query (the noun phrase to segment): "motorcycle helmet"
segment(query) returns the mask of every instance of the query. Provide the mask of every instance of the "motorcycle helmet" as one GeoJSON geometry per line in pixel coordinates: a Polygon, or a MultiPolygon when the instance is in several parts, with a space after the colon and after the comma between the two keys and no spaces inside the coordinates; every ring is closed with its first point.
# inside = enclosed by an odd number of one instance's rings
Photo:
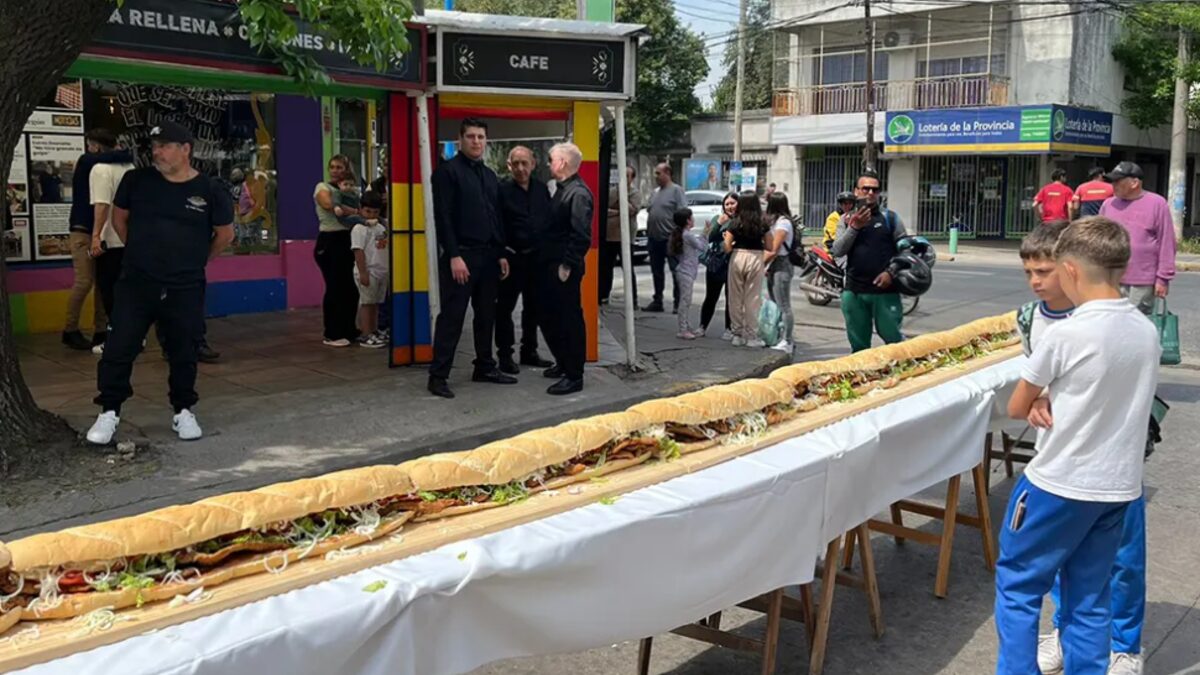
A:
{"type": "Polygon", "coordinates": [[[937,257],[935,249],[927,239],[921,236],[907,236],[898,241],[896,245],[899,253],[910,252],[923,260],[930,269],[935,265],[937,257]]]}
{"type": "Polygon", "coordinates": [[[932,284],[932,273],[929,267],[920,257],[910,252],[902,252],[893,258],[888,269],[893,278],[893,282],[901,294],[909,296],[920,296],[929,290],[932,284]]]}
{"type": "Polygon", "coordinates": [[[838,211],[845,214],[845,212],[842,208],[842,203],[849,201],[850,202],[856,202],[857,198],[851,191],[842,191],[836,195],[836,203],[838,211]]]}

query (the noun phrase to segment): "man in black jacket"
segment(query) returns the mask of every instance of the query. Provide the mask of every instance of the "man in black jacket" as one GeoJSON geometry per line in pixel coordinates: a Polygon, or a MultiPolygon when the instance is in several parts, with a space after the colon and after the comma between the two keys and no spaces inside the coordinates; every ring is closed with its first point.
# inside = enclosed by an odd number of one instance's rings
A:
{"type": "Polygon", "coordinates": [[[469,303],[474,312],[473,330],[476,356],[472,381],[514,385],[517,379],[498,371],[492,348],[497,295],[500,281],[509,274],[508,262],[504,256],[504,237],[499,213],[498,180],[494,172],[482,163],[487,140],[487,124],[480,120],[467,117],[460,124],[460,151],[454,158],[440,165],[432,177],[436,233],[440,249],[439,276],[441,308],[435,325],[433,362],[430,367],[428,390],[435,395],[453,399],[454,394],[447,384],[469,303]]]}
{"type": "Polygon", "coordinates": [[[509,276],[500,284],[495,331],[500,371],[514,375],[520,372],[514,357],[515,327],[512,317],[518,298],[522,300],[520,364],[540,368],[553,365],[538,354],[538,286],[542,283],[537,266],[537,246],[551,202],[551,196],[545,184],[531,178],[536,164],[533,153],[527,146],[516,146],[509,152],[507,164],[511,177],[500,182],[499,190],[501,211],[510,270],[509,276]]]}
{"type": "Polygon", "coordinates": [[[550,150],[550,169],[558,184],[540,247],[540,258],[543,270],[544,312],[540,314],[542,328],[556,361],[555,365],[543,372],[547,378],[562,378],[546,390],[551,395],[564,395],[582,391],[586,345],[586,332],[581,302],[580,286],[584,271],[584,261],[591,244],[594,196],[578,175],[583,156],[578,147],[569,143],[560,143],[550,150]]]}

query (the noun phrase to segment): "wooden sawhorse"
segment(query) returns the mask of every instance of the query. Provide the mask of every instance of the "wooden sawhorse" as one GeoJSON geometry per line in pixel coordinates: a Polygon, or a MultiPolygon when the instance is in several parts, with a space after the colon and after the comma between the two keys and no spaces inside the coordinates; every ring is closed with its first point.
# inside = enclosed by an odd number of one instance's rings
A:
{"type": "MultiPolygon", "coordinates": [[[[988,468],[991,458],[985,453],[985,459],[970,471],[975,491],[977,515],[959,514],[958,505],[962,474],[950,477],[944,506],[936,506],[905,499],[891,505],[891,522],[872,519],[868,521],[869,529],[894,536],[896,544],[902,544],[908,539],[939,547],[939,557],[934,592],[938,598],[945,598],[948,593],[949,574],[955,526],[959,524],[980,529],[983,541],[983,556],[989,569],[994,570],[996,559],[996,545],[993,537],[988,496],[988,468]],[[931,533],[904,526],[902,513],[907,511],[942,521],[941,533],[931,533]]],[[[848,546],[845,555],[845,567],[850,567],[854,550],[848,546]]],[[[853,531],[847,536],[855,536],[853,531]]]]}
{"type": "MultiPolygon", "coordinates": [[[[867,594],[870,621],[876,637],[881,637],[884,630],[873,556],[870,546],[867,524],[863,523],[846,534],[847,551],[858,545],[862,562],[862,575],[857,576],[838,569],[843,537],[839,536],[828,544],[821,572],[820,602],[814,608],[811,583],[801,585],[799,599],[785,595],[781,588],[738,604],[740,607],[767,614],[766,632],[762,639],[743,637],[720,629],[721,611],[697,622],[676,628],[669,632],[723,647],[759,653],[762,658],[762,675],[773,675],[776,669],[777,650],[782,619],[803,622],[810,651],[810,675],[820,675],[823,668],[835,587],[839,584],[858,588],[867,594]]],[[[648,675],[653,638],[649,636],[640,642],[637,675],[648,675]]]]}

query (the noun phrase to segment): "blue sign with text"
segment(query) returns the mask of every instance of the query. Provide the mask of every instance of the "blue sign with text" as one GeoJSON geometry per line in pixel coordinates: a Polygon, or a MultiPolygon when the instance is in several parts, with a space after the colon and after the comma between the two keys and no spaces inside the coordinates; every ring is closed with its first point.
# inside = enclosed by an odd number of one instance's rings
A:
{"type": "Polygon", "coordinates": [[[887,113],[884,138],[885,152],[892,154],[958,154],[963,153],[1066,152],[1107,155],[1111,151],[1112,113],[1054,105],[1036,106],[905,111],[887,113]]]}

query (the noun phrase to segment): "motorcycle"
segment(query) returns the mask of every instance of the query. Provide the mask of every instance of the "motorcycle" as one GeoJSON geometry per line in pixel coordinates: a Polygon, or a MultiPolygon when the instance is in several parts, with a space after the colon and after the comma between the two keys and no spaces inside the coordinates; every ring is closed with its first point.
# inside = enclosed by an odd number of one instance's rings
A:
{"type": "MultiPolygon", "coordinates": [[[[809,304],[824,306],[835,300],[840,299],[844,286],[844,271],[827,251],[819,245],[811,245],[806,253],[806,263],[799,273],[799,286],[805,293],[809,304]]],[[[919,297],[902,295],[901,298],[904,315],[910,315],[919,305],[919,297]]]]}

